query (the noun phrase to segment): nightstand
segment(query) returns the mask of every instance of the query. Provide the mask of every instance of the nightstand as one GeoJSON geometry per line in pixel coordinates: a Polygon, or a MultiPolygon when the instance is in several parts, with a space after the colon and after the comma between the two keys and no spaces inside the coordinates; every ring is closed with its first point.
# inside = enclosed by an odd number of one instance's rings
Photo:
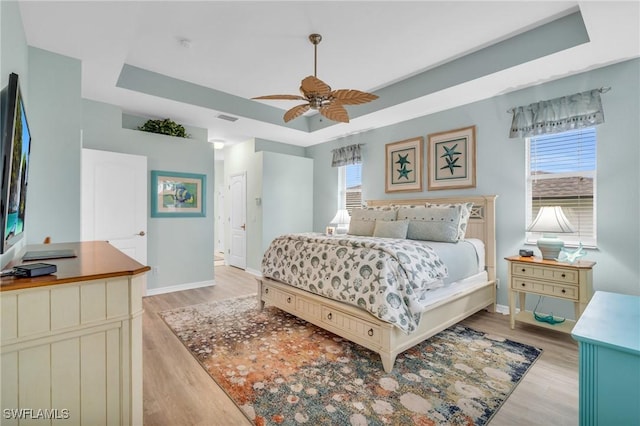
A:
{"type": "Polygon", "coordinates": [[[576,322],[582,314],[593,294],[592,269],[596,263],[588,261],[579,261],[572,264],[532,257],[511,256],[506,258],[508,264],[508,270],[510,321],[511,330],[515,327],[515,322],[518,321],[567,333],[571,332],[576,322]],[[553,324],[537,321],[532,312],[525,309],[525,299],[527,294],[565,299],[574,303],[575,315],[575,320],[567,320],[558,324],[553,324]],[[519,297],[520,312],[516,314],[516,296],[519,297]]]}

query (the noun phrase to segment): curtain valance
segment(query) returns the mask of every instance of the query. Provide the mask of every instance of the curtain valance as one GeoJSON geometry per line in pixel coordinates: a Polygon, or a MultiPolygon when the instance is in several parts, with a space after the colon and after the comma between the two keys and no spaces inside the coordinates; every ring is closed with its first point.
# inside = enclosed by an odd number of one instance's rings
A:
{"type": "Polygon", "coordinates": [[[534,103],[527,106],[521,106],[513,108],[508,111],[513,113],[513,118],[509,138],[527,137],[544,134],[549,134],[598,125],[604,122],[604,117],[600,95],[610,88],[602,88],[534,103]]]}
{"type": "Polygon", "coordinates": [[[361,144],[356,144],[338,148],[332,150],[333,155],[331,167],[337,167],[354,164],[358,164],[362,162],[361,155],[361,144]]]}

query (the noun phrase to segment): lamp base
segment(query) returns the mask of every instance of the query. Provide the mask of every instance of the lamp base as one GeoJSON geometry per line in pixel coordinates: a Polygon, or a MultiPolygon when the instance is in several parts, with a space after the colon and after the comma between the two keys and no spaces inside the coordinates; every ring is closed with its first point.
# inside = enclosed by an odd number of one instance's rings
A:
{"type": "Polygon", "coordinates": [[[349,228],[348,225],[337,225],[336,230],[336,234],[347,234],[349,228]]]}
{"type": "Polygon", "coordinates": [[[558,257],[561,250],[564,246],[564,242],[556,237],[558,236],[548,234],[544,234],[541,238],[537,240],[537,245],[542,255],[542,259],[552,260],[556,260],[558,257]]]}

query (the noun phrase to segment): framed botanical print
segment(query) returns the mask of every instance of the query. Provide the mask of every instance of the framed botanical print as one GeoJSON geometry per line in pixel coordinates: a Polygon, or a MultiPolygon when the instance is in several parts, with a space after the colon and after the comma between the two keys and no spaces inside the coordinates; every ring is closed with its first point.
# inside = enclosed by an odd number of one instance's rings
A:
{"type": "Polygon", "coordinates": [[[422,191],[422,183],[423,179],[422,174],[422,147],[425,141],[422,136],[402,141],[386,144],[385,148],[386,152],[385,159],[385,193],[396,192],[422,191]]]}
{"type": "Polygon", "coordinates": [[[428,179],[428,191],[436,190],[468,188],[476,187],[475,159],[476,155],[475,125],[464,128],[437,133],[428,135],[427,159],[428,179]]]}

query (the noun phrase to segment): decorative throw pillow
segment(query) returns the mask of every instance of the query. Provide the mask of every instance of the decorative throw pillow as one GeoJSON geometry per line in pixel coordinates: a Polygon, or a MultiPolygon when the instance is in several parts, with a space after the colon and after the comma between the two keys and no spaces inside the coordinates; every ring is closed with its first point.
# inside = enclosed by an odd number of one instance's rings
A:
{"type": "Polygon", "coordinates": [[[372,221],[379,220],[390,221],[396,219],[397,211],[395,208],[385,206],[383,207],[372,207],[356,208],[352,210],[351,215],[351,220],[363,220],[372,221]]]}
{"type": "Polygon", "coordinates": [[[469,203],[446,204],[433,204],[427,203],[426,206],[428,208],[434,208],[453,207],[460,206],[460,219],[458,233],[458,240],[462,240],[465,236],[468,223],[471,213],[473,205],[473,202],[467,202],[469,203]]]}
{"type": "Polygon", "coordinates": [[[349,225],[348,234],[352,235],[363,236],[373,236],[373,234],[376,222],[375,220],[368,220],[356,219],[352,218],[349,225]]]}
{"type": "Polygon", "coordinates": [[[405,219],[410,221],[408,226],[407,239],[447,242],[458,242],[460,214],[461,207],[428,208],[425,206],[412,208],[400,208],[398,212],[398,219],[405,219]]]}
{"type": "Polygon", "coordinates": [[[405,239],[407,235],[407,231],[409,223],[409,220],[386,221],[378,220],[375,222],[375,226],[373,235],[374,237],[389,238],[405,239]]]}

